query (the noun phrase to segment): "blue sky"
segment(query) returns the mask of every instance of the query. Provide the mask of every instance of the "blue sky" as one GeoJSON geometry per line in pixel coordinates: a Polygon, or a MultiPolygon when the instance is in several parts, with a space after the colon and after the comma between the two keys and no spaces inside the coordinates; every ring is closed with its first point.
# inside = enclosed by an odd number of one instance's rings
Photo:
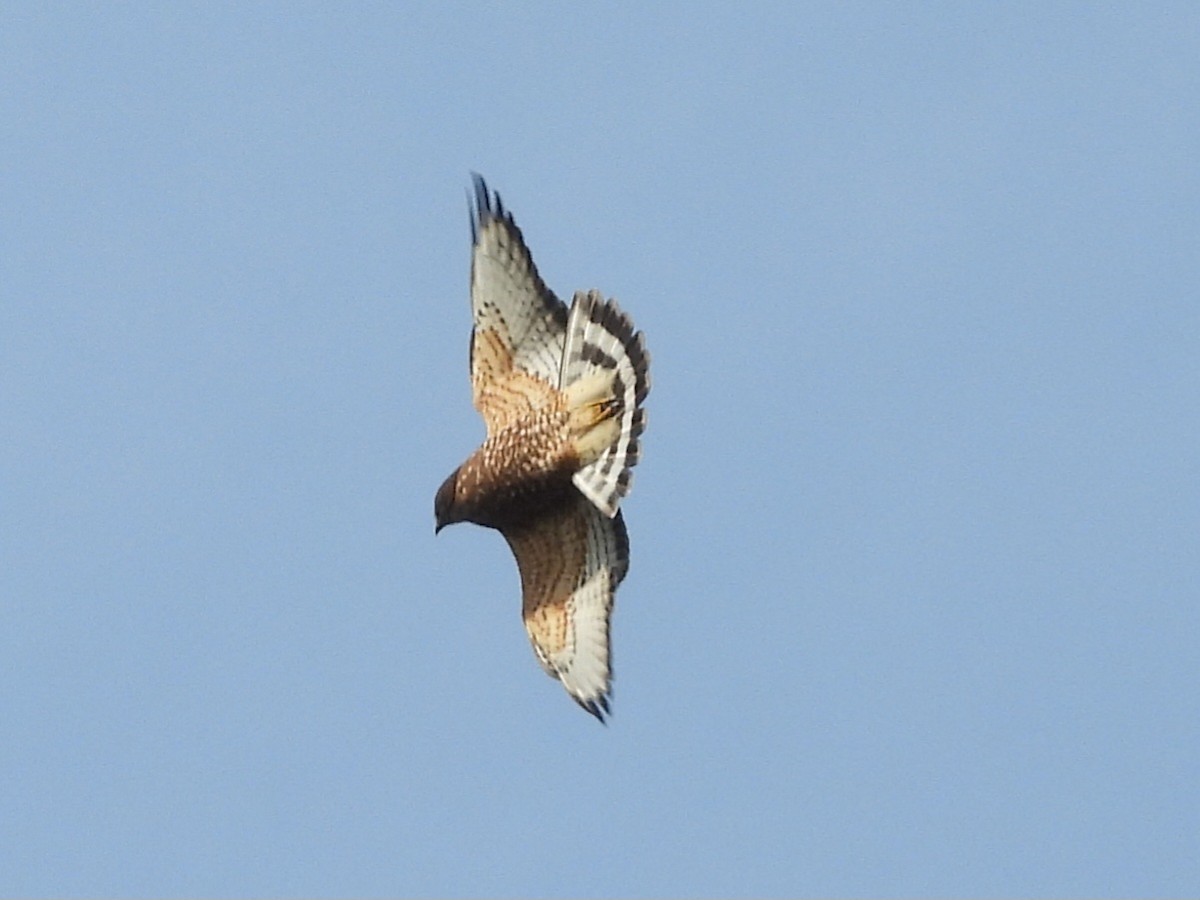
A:
{"type": "Polygon", "coordinates": [[[32,895],[1185,895],[1200,891],[1200,553],[1200,165],[1200,13],[1193,4],[1044,4],[396,5],[7,6],[0,19],[0,722],[0,893],[32,895]],[[647,335],[653,378],[644,459],[626,506],[633,566],[617,600],[614,720],[602,728],[538,670],[520,624],[516,566],[496,533],[461,525],[433,537],[433,492],[483,436],[467,390],[469,172],[482,172],[514,211],[548,283],[562,295],[593,286],[617,297],[647,335]]]}

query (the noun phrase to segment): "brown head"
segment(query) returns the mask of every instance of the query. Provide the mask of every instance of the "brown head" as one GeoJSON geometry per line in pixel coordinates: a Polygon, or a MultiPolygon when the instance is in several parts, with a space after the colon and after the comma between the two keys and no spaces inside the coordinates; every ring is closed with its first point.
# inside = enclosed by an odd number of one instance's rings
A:
{"type": "Polygon", "coordinates": [[[443,483],[437,492],[435,499],[435,534],[447,525],[462,521],[464,521],[456,501],[458,470],[457,468],[443,483]]]}

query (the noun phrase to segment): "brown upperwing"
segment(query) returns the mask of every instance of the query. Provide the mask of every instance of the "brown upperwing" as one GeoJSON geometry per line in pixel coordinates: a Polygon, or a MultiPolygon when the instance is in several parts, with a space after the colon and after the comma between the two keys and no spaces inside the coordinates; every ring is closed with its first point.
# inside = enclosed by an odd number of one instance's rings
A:
{"type": "Polygon", "coordinates": [[[512,353],[502,335],[494,329],[476,330],[472,337],[472,388],[474,405],[485,421],[489,438],[534,410],[550,407],[558,401],[559,393],[551,383],[514,366],[512,353]]]}
{"type": "Polygon", "coordinates": [[[555,397],[562,360],[567,308],[542,281],[520,231],[510,214],[505,211],[498,195],[490,192],[481,178],[476,175],[471,286],[473,329],[470,354],[474,405],[486,421],[490,436],[527,410],[540,408],[555,397]]]}
{"type": "Polygon", "coordinates": [[[583,497],[576,494],[520,528],[504,532],[518,564],[522,583],[524,624],[542,668],[561,681],[568,692],[584,708],[601,719],[607,711],[611,681],[611,656],[609,634],[614,592],[628,569],[628,540],[622,516],[608,518],[583,497]]]}

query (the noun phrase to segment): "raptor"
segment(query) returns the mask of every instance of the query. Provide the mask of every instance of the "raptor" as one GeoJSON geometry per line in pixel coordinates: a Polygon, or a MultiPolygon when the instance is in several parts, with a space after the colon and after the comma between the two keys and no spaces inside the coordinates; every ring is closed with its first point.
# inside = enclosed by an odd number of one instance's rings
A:
{"type": "Polygon", "coordinates": [[[442,483],[435,500],[436,531],[452,523],[471,522],[500,531],[514,554],[521,579],[523,621],[537,659],[579,705],[602,721],[609,714],[612,677],[610,626],[615,592],[629,569],[629,540],[619,505],[631,488],[631,468],[638,462],[646,415],[642,407],[649,391],[649,358],[642,335],[616,303],[594,290],[575,292],[569,308],[543,283],[515,220],[480,176],[475,176],[472,224],[471,306],[474,320],[469,354],[473,402],[486,424],[486,441],[442,483]]]}

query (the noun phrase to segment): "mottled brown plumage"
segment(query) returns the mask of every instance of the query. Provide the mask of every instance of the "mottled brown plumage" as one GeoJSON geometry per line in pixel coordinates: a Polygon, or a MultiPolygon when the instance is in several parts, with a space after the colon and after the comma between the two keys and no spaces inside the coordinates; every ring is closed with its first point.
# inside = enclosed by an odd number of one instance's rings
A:
{"type": "Polygon", "coordinates": [[[565,502],[574,491],[571,480],[580,463],[570,441],[567,411],[554,407],[532,412],[491,435],[446,481],[453,488],[442,502],[447,521],[467,521],[501,530],[522,525],[531,515],[539,515],[547,506],[565,502]]]}
{"type": "Polygon", "coordinates": [[[542,282],[520,232],[495,195],[476,177],[471,290],[474,327],[471,344],[472,401],[488,427],[486,440],[442,485],[435,498],[436,528],[465,520],[501,531],[513,551],[521,575],[524,623],[539,661],[584,708],[601,719],[608,713],[611,676],[609,633],[613,594],[628,570],[628,538],[618,504],[629,489],[646,418],[641,406],[649,390],[648,359],[642,336],[613,300],[604,300],[597,292],[577,293],[569,311],[542,282]]]}

